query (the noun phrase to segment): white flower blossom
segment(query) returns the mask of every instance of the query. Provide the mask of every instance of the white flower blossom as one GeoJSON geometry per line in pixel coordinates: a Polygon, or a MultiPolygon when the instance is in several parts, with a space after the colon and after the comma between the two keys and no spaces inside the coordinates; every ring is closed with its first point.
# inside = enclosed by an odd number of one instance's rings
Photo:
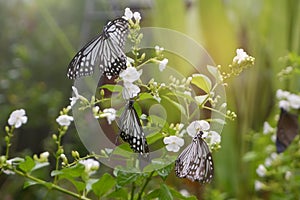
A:
{"type": "Polygon", "coordinates": [[[104,108],[102,115],[101,113],[100,117],[106,117],[109,124],[111,124],[111,122],[115,120],[116,116],[116,110],[113,108],[106,108],[105,110],[104,108]]]}
{"type": "Polygon", "coordinates": [[[263,127],[263,134],[265,134],[266,136],[266,134],[274,132],[274,128],[270,126],[270,124],[266,121],[265,120],[263,127]]]}
{"type": "Polygon", "coordinates": [[[99,113],[100,107],[98,106],[94,106],[92,109],[93,114],[96,119],[100,118],[99,117],[99,113]]]}
{"type": "Polygon", "coordinates": [[[60,116],[56,118],[56,122],[61,126],[68,126],[72,123],[70,122],[73,121],[73,117],[71,116],[66,115],[64,114],[65,115],[60,115],[60,116]]]}
{"type": "Polygon", "coordinates": [[[287,100],[289,101],[290,105],[293,109],[299,109],[300,107],[300,96],[299,96],[295,94],[290,94],[289,96],[288,94],[287,100]]]}
{"type": "Polygon", "coordinates": [[[221,142],[221,138],[220,134],[215,131],[209,131],[208,136],[210,139],[210,143],[211,145],[215,144],[219,144],[221,142]]]}
{"type": "Polygon", "coordinates": [[[128,20],[132,19],[133,15],[132,10],[131,12],[130,8],[126,7],[128,8],[125,8],[124,18],[128,20]]]}
{"type": "Polygon", "coordinates": [[[47,161],[49,156],[50,155],[48,151],[44,152],[40,154],[40,159],[47,161]]]}
{"type": "Polygon", "coordinates": [[[180,147],[182,147],[184,144],[184,140],[182,138],[175,136],[168,136],[170,137],[165,137],[163,140],[164,144],[166,144],[166,148],[168,151],[177,152],[179,151],[180,147]]]}
{"type": "Polygon", "coordinates": [[[263,166],[265,165],[260,164],[256,170],[257,175],[260,177],[264,177],[265,176],[267,171],[265,167],[263,166]]]}
{"type": "Polygon", "coordinates": [[[243,49],[237,49],[236,52],[237,55],[233,58],[233,62],[239,64],[240,64],[246,60],[249,56],[243,49]]]}
{"type": "Polygon", "coordinates": [[[274,161],[269,157],[268,156],[265,160],[265,163],[264,163],[266,167],[270,167],[272,165],[272,161],[274,161]]]}
{"type": "Polygon", "coordinates": [[[186,189],[182,189],[178,192],[180,192],[182,196],[187,197],[191,196],[190,195],[190,194],[186,189]]]}
{"type": "Polygon", "coordinates": [[[279,100],[283,99],[287,99],[287,98],[290,94],[290,92],[281,90],[282,89],[278,89],[276,92],[276,96],[279,100]]]}
{"type": "Polygon", "coordinates": [[[135,12],[134,11],[133,16],[136,22],[139,22],[141,20],[141,16],[139,12],[135,12]]]}
{"type": "Polygon", "coordinates": [[[165,58],[161,61],[159,61],[159,70],[162,71],[165,69],[168,63],[168,59],[166,58],[165,58]]]}
{"type": "Polygon", "coordinates": [[[290,180],[292,176],[292,175],[291,171],[286,171],[285,175],[285,179],[288,180],[290,180]]]}
{"type": "Polygon", "coordinates": [[[142,74],[142,70],[137,71],[136,68],[132,67],[128,67],[128,68],[120,73],[119,77],[122,78],[124,82],[128,82],[132,83],[140,78],[141,74],[142,74]]]}
{"type": "Polygon", "coordinates": [[[164,51],[164,48],[163,47],[159,47],[157,44],[154,48],[155,48],[155,51],[158,56],[162,51],[164,51]]]}
{"type": "Polygon", "coordinates": [[[263,189],[264,185],[263,183],[257,180],[256,179],[254,186],[255,184],[255,191],[259,191],[263,189]]]}
{"type": "Polygon", "coordinates": [[[127,100],[132,98],[136,96],[137,96],[140,91],[140,88],[136,85],[130,82],[124,82],[124,87],[122,92],[123,98],[127,100]]]}
{"type": "Polygon", "coordinates": [[[22,127],[21,126],[22,124],[26,124],[28,119],[27,117],[24,109],[18,109],[20,110],[16,110],[11,113],[9,118],[8,120],[8,124],[15,127],[16,128],[22,127]]]}
{"type": "Polygon", "coordinates": [[[134,63],[134,60],[132,58],[128,57],[127,56],[126,63],[127,68],[130,67],[132,67],[132,63],[134,63]]]}
{"type": "Polygon", "coordinates": [[[86,159],[88,160],[83,160],[79,161],[79,163],[85,166],[85,172],[90,175],[94,173],[94,172],[98,170],[100,165],[99,162],[93,159],[86,159]]]}
{"type": "Polygon", "coordinates": [[[203,120],[196,120],[189,124],[187,128],[187,132],[191,137],[195,137],[196,135],[199,131],[203,131],[204,135],[208,133],[206,131],[210,129],[210,125],[207,121],[203,120]]]}
{"type": "Polygon", "coordinates": [[[284,110],[289,111],[290,109],[290,102],[286,100],[280,100],[279,103],[279,108],[283,108],[284,110]]]}

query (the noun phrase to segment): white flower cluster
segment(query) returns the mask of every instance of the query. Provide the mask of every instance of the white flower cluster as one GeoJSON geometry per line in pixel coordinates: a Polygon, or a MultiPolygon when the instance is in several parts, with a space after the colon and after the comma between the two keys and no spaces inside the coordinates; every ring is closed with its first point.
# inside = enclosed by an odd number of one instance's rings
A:
{"type": "Polygon", "coordinates": [[[284,110],[288,111],[292,108],[293,109],[299,109],[300,107],[300,96],[289,92],[290,91],[284,91],[280,89],[276,91],[276,96],[279,101],[279,107],[284,109],[284,110]]]}
{"type": "Polygon", "coordinates": [[[93,159],[86,159],[88,160],[83,160],[79,161],[79,163],[85,166],[85,173],[89,174],[87,175],[92,175],[94,173],[98,170],[100,165],[99,162],[93,159]]]}
{"type": "Polygon", "coordinates": [[[123,18],[127,20],[132,20],[133,17],[137,24],[138,23],[139,23],[141,19],[141,16],[139,12],[134,12],[134,13],[129,9],[131,8],[125,8],[125,12],[123,18]]]}
{"type": "Polygon", "coordinates": [[[241,64],[242,63],[246,61],[247,61],[247,60],[250,56],[242,49],[237,49],[236,52],[237,55],[233,58],[233,63],[241,64]]]}
{"type": "Polygon", "coordinates": [[[73,117],[65,114],[63,115],[59,115],[61,116],[57,117],[56,122],[61,126],[66,126],[68,127],[71,123],[73,121],[73,117]]]}
{"type": "MultiPolygon", "coordinates": [[[[202,131],[203,133],[202,137],[207,141],[209,145],[215,145],[220,143],[221,142],[221,138],[220,136],[217,132],[213,131],[209,131],[210,127],[210,125],[207,121],[203,120],[196,120],[189,124],[190,125],[186,128],[186,132],[193,138],[197,135],[196,134],[202,131]]],[[[183,135],[184,134],[180,134],[181,137],[176,136],[173,135],[168,137],[165,137],[163,141],[166,145],[166,149],[169,151],[178,152],[180,148],[184,145],[184,140],[181,138],[183,135]]]]}
{"type": "Polygon", "coordinates": [[[93,112],[96,119],[100,118],[98,117],[102,118],[106,117],[108,122],[108,124],[110,124],[115,120],[116,116],[116,110],[113,108],[107,108],[102,111],[102,114],[101,111],[99,115],[100,108],[98,107],[100,106],[96,106],[93,108],[93,112]]]}
{"type": "Polygon", "coordinates": [[[128,67],[120,73],[119,77],[123,80],[123,85],[124,87],[122,93],[124,99],[127,100],[137,96],[140,91],[140,88],[136,85],[132,83],[140,79],[140,77],[142,73],[142,70],[137,71],[135,67],[130,66],[128,67]]]}

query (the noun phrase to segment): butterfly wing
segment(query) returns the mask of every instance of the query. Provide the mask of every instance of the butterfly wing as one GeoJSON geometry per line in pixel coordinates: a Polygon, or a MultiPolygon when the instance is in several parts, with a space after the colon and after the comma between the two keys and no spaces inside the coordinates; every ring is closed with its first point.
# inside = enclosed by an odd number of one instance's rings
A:
{"type": "Polygon", "coordinates": [[[202,183],[206,183],[211,181],[213,177],[214,173],[214,169],[212,157],[209,148],[206,143],[202,138],[202,132],[199,132],[193,139],[192,143],[183,150],[183,151],[178,157],[175,162],[175,173],[178,177],[183,178],[187,178],[191,180],[192,181],[198,181],[202,183]]]}
{"type": "Polygon", "coordinates": [[[93,74],[95,66],[98,65],[100,69],[100,73],[105,75],[106,77],[111,78],[111,76],[119,74],[121,70],[126,68],[126,56],[124,52],[123,52],[125,44],[129,29],[128,21],[122,18],[117,18],[106,25],[103,30],[102,33],[93,39],[80,50],[74,57],[69,64],[68,69],[67,75],[70,79],[74,79],[78,78],[82,76],[87,76],[93,74]]]}
{"type": "Polygon", "coordinates": [[[297,134],[298,134],[299,130],[298,116],[294,114],[288,112],[282,108],[281,107],[281,111],[279,119],[277,126],[276,143],[276,144],[277,153],[282,153],[291,143],[297,134]]]}
{"type": "Polygon", "coordinates": [[[139,153],[144,157],[148,157],[149,151],[148,145],[140,122],[137,114],[133,106],[133,102],[130,101],[120,118],[120,136],[125,142],[129,143],[130,146],[133,151],[139,153]]]}

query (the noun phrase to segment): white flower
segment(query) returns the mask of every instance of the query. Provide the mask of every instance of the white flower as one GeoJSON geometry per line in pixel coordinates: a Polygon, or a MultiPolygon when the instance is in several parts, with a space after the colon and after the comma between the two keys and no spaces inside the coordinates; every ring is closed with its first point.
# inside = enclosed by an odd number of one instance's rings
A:
{"type": "Polygon", "coordinates": [[[289,111],[290,109],[290,102],[286,100],[280,100],[279,103],[279,108],[283,108],[284,110],[289,111]]]}
{"type": "Polygon", "coordinates": [[[168,136],[170,137],[165,137],[163,140],[164,144],[166,144],[166,149],[169,151],[178,152],[181,146],[182,147],[184,145],[184,141],[183,139],[176,136],[168,136]]]}
{"type": "Polygon", "coordinates": [[[64,115],[60,115],[56,120],[57,123],[61,126],[68,126],[72,123],[70,122],[73,121],[73,117],[72,116],[64,115]]]}
{"type": "Polygon", "coordinates": [[[164,48],[163,47],[159,47],[157,44],[154,48],[155,48],[155,51],[158,56],[162,51],[164,51],[164,48]]]}
{"type": "Polygon", "coordinates": [[[257,191],[261,191],[259,190],[263,189],[264,185],[263,183],[257,180],[255,182],[255,190],[257,191]]]}
{"type": "Polygon", "coordinates": [[[287,98],[289,102],[291,107],[295,109],[299,109],[300,107],[300,96],[299,96],[295,94],[289,94],[287,98]]]}
{"type": "Polygon", "coordinates": [[[293,176],[292,175],[291,171],[286,171],[285,175],[285,179],[287,180],[291,180],[289,179],[293,176]]]}
{"type": "Polygon", "coordinates": [[[141,16],[139,12],[135,12],[134,11],[133,16],[136,22],[139,22],[141,20],[141,16]]]}
{"type": "Polygon", "coordinates": [[[136,68],[132,67],[127,67],[126,70],[122,71],[119,76],[119,77],[123,79],[124,82],[128,82],[132,83],[140,78],[141,74],[142,74],[142,70],[137,71],[136,68]]]}
{"type": "Polygon", "coordinates": [[[26,114],[24,109],[18,109],[20,110],[16,110],[12,112],[8,120],[8,124],[15,127],[16,128],[22,127],[21,126],[22,124],[26,124],[28,119],[26,115],[24,114],[26,114]]]}
{"type": "Polygon", "coordinates": [[[273,133],[272,132],[274,131],[274,127],[273,129],[267,121],[265,121],[263,127],[263,134],[273,133]]]}
{"type": "Polygon", "coordinates": [[[94,106],[92,109],[93,114],[96,119],[100,118],[99,117],[98,113],[99,114],[100,107],[98,106],[94,106]]]}
{"type": "Polygon", "coordinates": [[[236,52],[237,55],[233,58],[233,62],[239,64],[240,64],[246,60],[249,56],[243,49],[237,49],[236,52]]]}
{"type": "Polygon", "coordinates": [[[291,94],[287,91],[284,91],[280,89],[279,88],[276,92],[276,97],[279,99],[285,99],[291,94]]]}
{"type": "Polygon", "coordinates": [[[265,163],[264,163],[266,167],[270,167],[272,165],[272,161],[274,161],[269,157],[268,156],[265,160],[265,163]]]}
{"type": "Polygon", "coordinates": [[[210,129],[210,125],[207,121],[203,120],[196,120],[189,124],[188,128],[187,126],[187,130],[188,134],[192,137],[195,137],[196,135],[199,131],[203,131],[204,135],[206,132],[206,131],[210,129]]]}
{"type": "Polygon", "coordinates": [[[178,192],[180,192],[182,196],[187,197],[191,196],[190,195],[190,194],[186,189],[182,189],[178,192]]]}
{"type": "Polygon", "coordinates": [[[136,96],[137,96],[140,91],[140,88],[134,84],[130,82],[124,82],[124,87],[122,92],[123,98],[127,100],[136,96]]]}
{"type": "Polygon", "coordinates": [[[256,174],[257,173],[259,177],[264,177],[265,176],[267,171],[265,167],[263,166],[265,165],[260,164],[256,170],[256,174]]]}
{"type": "Polygon", "coordinates": [[[108,109],[104,109],[102,115],[101,113],[100,117],[106,117],[109,124],[111,124],[111,122],[115,120],[116,116],[116,110],[113,108],[106,108],[108,109]]]}
{"type": "Polygon", "coordinates": [[[99,164],[100,166],[99,162],[93,159],[86,159],[88,160],[83,160],[79,161],[79,163],[85,166],[85,172],[90,175],[94,173],[95,171],[99,169],[99,164]]]}
{"type": "Polygon", "coordinates": [[[220,134],[215,131],[210,131],[208,134],[208,135],[210,139],[210,143],[211,145],[215,144],[219,144],[221,142],[221,138],[220,134]]]}
{"type": "Polygon", "coordinates": [[[155,93],[153,96],[153,97],[156,101],[160,103],[161,99],[158,93],[155,93]]]}
{"type": "Polygon", "coordinates": [[[44,152],[40,154],[40,159],[47,161],[49,156],[50,155],[48,151],[44,152]]]}
{"type": "Polygon", "coordinates": [[[125,8],[124,18],[128,20],[131,19],[132,19],[133,15],[132,10],[131,12],[130,8],[126,7],[128,8],[125,8]]]}
{"type": "Polygon", "coordinates": [[[161,61],[159,61],[159,70],[162,71],[164,70],[168,63],[168,59],[166,58],[165,58],[161,61]]]}
{"type": "Polygon", "coordinates": [[[134,60],[132,58],[128,57],[127,56],[126,63],[127,68],[128,67],[132,67],[132,63],[134,63],[134,60]]]}
{"type": "Polygon", "coordinates": [[[86,98],[79,94],[77,88],[74,86],[72,86],[72,89],[75,96],[71,97],[70,100],[71,101],[70,104],[71,108],[77,101],[77,100],[81,99],[83,101],[88,101],[86,98]]]}

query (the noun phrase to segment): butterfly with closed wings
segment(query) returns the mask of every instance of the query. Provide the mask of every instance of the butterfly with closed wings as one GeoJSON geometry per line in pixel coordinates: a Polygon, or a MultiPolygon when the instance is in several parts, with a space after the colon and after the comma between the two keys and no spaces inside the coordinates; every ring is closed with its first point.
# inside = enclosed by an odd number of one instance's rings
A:
{"type": "Polygon", "coordinates": [[[107,23],[104,27],[101,34],[97,36],[84,46],[74,57],[69,64],[68,69],[67,76],[71,79],[75,79],[84,76],[92,75],[95,69],[95,66],[99,66],[100,73],[110,79],[111,77],[120,73],[120,71],[126,68],[126,56],[124,52],[123,53],[126,39],[129,31],[129,24],[127,20],[122,18],[118,18],[114,20],[107,23]]]}
{"type": "Polygon", "coordinates": [[[202,137],[203,133],[201,130],[193,139],[191,144],[188,145],[181,153],[178,157],[175,162],[175,174],[180,178],[187,178],[192,181],[198,181],[201,183],[207,183],[211,181],[213,177],[214,173],[214,168],[212,156],[208,146],[202,137]]]}
{"type": "Polygon", "coordinates": [[[134,107],[133,106],[134,102],[133,100],[129,100],[128,104],[127,104],[125,109],[121,115],[120,118],[119,129],[120,127],[120,137],[124,140],[122,141],[128,142],[131,148],[134,152],[140,153],[143,157],[148,158],[149,154],[149,150],[148,146],[142,126],[140,120],[134,107]]]}
{"type": "Polygon", "coordinates": [[[280,116],[278,121],[277,128],[276,141],[276,145],[277,153],[282,153],[292,142],[299,132],[299,126],[298,119],[298,115],[290,113],[284,109],[282,107],[281,109],[280,116]]]}

